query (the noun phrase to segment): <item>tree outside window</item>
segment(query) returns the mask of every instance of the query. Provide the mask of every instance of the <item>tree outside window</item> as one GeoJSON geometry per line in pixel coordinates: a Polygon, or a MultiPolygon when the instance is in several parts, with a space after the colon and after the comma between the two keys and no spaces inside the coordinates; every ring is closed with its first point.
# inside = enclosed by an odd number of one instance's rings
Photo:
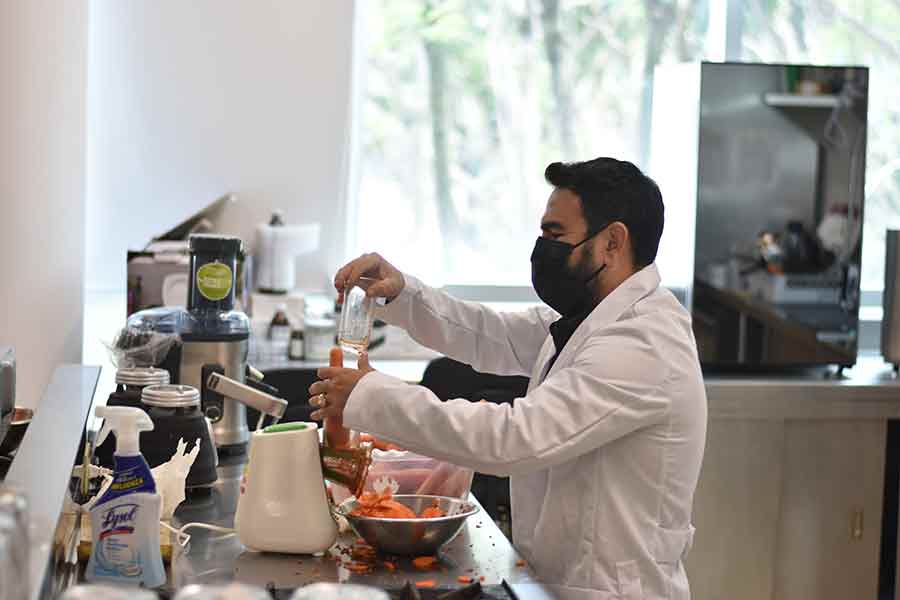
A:
{"type": "Polygon", "coordinates": [[[882,288],[884,226],[900,226],[900,97],[893,93],[893,82],[900,81],[900,41],[892,32],[900,31],[900,3],[896,0],[751,0],[743,3],[727,2],[727,10],[714,10],[726,0],[369,0],[363,25],[368,42],[364,56],[359,127],[359,185],[356,197],[357,249],[378,250],[403,269],[421,276],[433,284],[529,286],[529,256],[549,190],[543,179],[543,167],[556,160],[579,160],[604,155],[630,160],[644,167],[648,156],[652,79],[655,65],[719,58],[709,40],[728,23],[729,47],[740,48],[741,55],[728,58],[748,61],[870,65],[871,71],[863,288],[882,288]]]}

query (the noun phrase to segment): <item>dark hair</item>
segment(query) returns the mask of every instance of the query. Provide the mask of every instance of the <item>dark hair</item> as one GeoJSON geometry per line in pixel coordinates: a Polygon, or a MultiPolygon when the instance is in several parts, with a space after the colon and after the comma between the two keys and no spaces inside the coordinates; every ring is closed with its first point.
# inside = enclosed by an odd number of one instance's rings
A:
{"type": "Polygon", "coordinates": [[[605,157],[600,157],[589,161],[568,163],[554,162],[545,169],[545,180],[557,188],[564,188],[572,191],[579,197],[584,217],[588,225],[588,234],[594,234],[612,221],[620,221],[627,226],[631,239],[635,268],[643,268],[655,260],[664,223],[664,207],[660,190],[654,181],[645,175],[632,163],[605,157]]]}

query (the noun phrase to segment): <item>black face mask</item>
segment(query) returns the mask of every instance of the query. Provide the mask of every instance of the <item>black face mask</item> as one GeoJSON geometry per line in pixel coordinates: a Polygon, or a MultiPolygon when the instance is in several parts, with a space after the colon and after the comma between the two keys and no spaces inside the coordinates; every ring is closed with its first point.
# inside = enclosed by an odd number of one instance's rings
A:
{"type": "Polygon", "coordinates": [[[592,280],[605,268],[606,263],[587,277],[568,267],[567,262],[569,257],[576,248],[591,239],[602,231],[604,227],[577,244],[572,244],[542,237],[538,237],[531,257],[533,286],[539,298],[564,317],[574,316],[586,308],[590,297],[585,285],[592,280]]]}

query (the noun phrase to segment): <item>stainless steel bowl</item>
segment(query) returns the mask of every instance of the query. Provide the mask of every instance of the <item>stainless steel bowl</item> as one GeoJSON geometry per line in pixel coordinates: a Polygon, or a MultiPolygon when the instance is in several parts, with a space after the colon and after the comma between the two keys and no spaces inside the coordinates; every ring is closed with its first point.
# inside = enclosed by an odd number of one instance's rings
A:
{"type": "Polygon", "coordinates": [[[419,556],[432,555],[457,535],[468,517],[478,512],[478,507],[468,502],[456,498],[428,495],[395,495],[393,499],[411,508],[417,515],[436,501],[438,507],[448,516],[432,518],[398,519],[357,516],[349,515],[358,505],[356,499],[348,499],[337,508],[338,513],[345,517],[352,528],[359,536],[376,549],[386,553],[407,556],[419,556]]]}
{"type": "Polygon", "coordinates": [[[11,421],[7,433],[0,440],[0,455],[5,456],[12,455],[18,448],[21,443],[26,431],[32,420],[34,414],[33,410],[23,407],[16,407],[13,412],[11,421]]]}

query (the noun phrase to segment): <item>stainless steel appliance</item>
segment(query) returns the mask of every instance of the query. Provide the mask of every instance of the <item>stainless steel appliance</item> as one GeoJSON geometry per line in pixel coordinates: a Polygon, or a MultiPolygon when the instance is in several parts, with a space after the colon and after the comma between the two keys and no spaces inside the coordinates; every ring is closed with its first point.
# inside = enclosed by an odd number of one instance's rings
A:
{"type": "Polygon", "coordinates": [[[0,346],[0,441],[4,440],[12,419],[15,406],[16,372],[15,354],[13,348],[0,346]]]}
{"type": "Polygon", "coordinates": [[[247,363],[248,339],[212,341],[199,341],[183,338],[181,357],[179,382],[184,385],[192,386],[201,391],[201,405],[204,413],[212,422],[215,441],[218,447],[230,447],[244,445],[250,440],[245,406],[237,401],[217,393],[209,388],[206,382],[212,373],[218,373],[239,382],[244,382],[247,363]]]}
{"type": "Polygon", "coordinates": [[[711,368],[773,368],[855,364],[857,354],[859,291],[867,121],[868,68],[707,62],[659,68],[655,74],[650,174],[659,183],[666,202],[666,226],[658,260],[664,278],[676,272],[692,315],[701,362],[711,368]]]}
{"type": "Polygon", "coordinates": [[[190,255],[191,271],[188,290],[187,307],[179,328],[182,342],[179,372],[179,383],[197,388],[201,394],[201,405],[204,413],[212,422],[216,445],[220,448],[244,447],[249,440],[245,405],[209,389],[206,382],[210,374],[218,373],[239,382],[244,382],[248,355],[250,329],[249,320],[243,312],[234,310],[237,258],[243,249],[240,238],[211,235],[192,235],[190,239],[190,255]]]}
{"type": "Polygon", "coordinates": [[[238,255],[243,251],[240,238],[211,235],[192,235],[190,239],[190,276],[187,293],[187,310],[179,308],[150,309],[136,313],[128,319],[126,329],[132,331],[177,334],[180,341],[159,365],[171,371],[173,382],[197,388],[200,392],[202,411],[212,423],[216,446],[221,450],[243,449],[249,439],[245,405],[212,390],[206,385],[210,374],[217,373],[241,383],[245,382],[250,331],[249,318],[242,312],[235,309],[235,289],[238,255]]]}
{"type": "Polygon", "coordinates": [[[883,310],[881,340],[881,350],[885,361],[894,365],[895,371],[900,370],[900,278],[900,235],[900,230],[887,230],[886,236],[885,275],[883,298],[883,310]]]}

